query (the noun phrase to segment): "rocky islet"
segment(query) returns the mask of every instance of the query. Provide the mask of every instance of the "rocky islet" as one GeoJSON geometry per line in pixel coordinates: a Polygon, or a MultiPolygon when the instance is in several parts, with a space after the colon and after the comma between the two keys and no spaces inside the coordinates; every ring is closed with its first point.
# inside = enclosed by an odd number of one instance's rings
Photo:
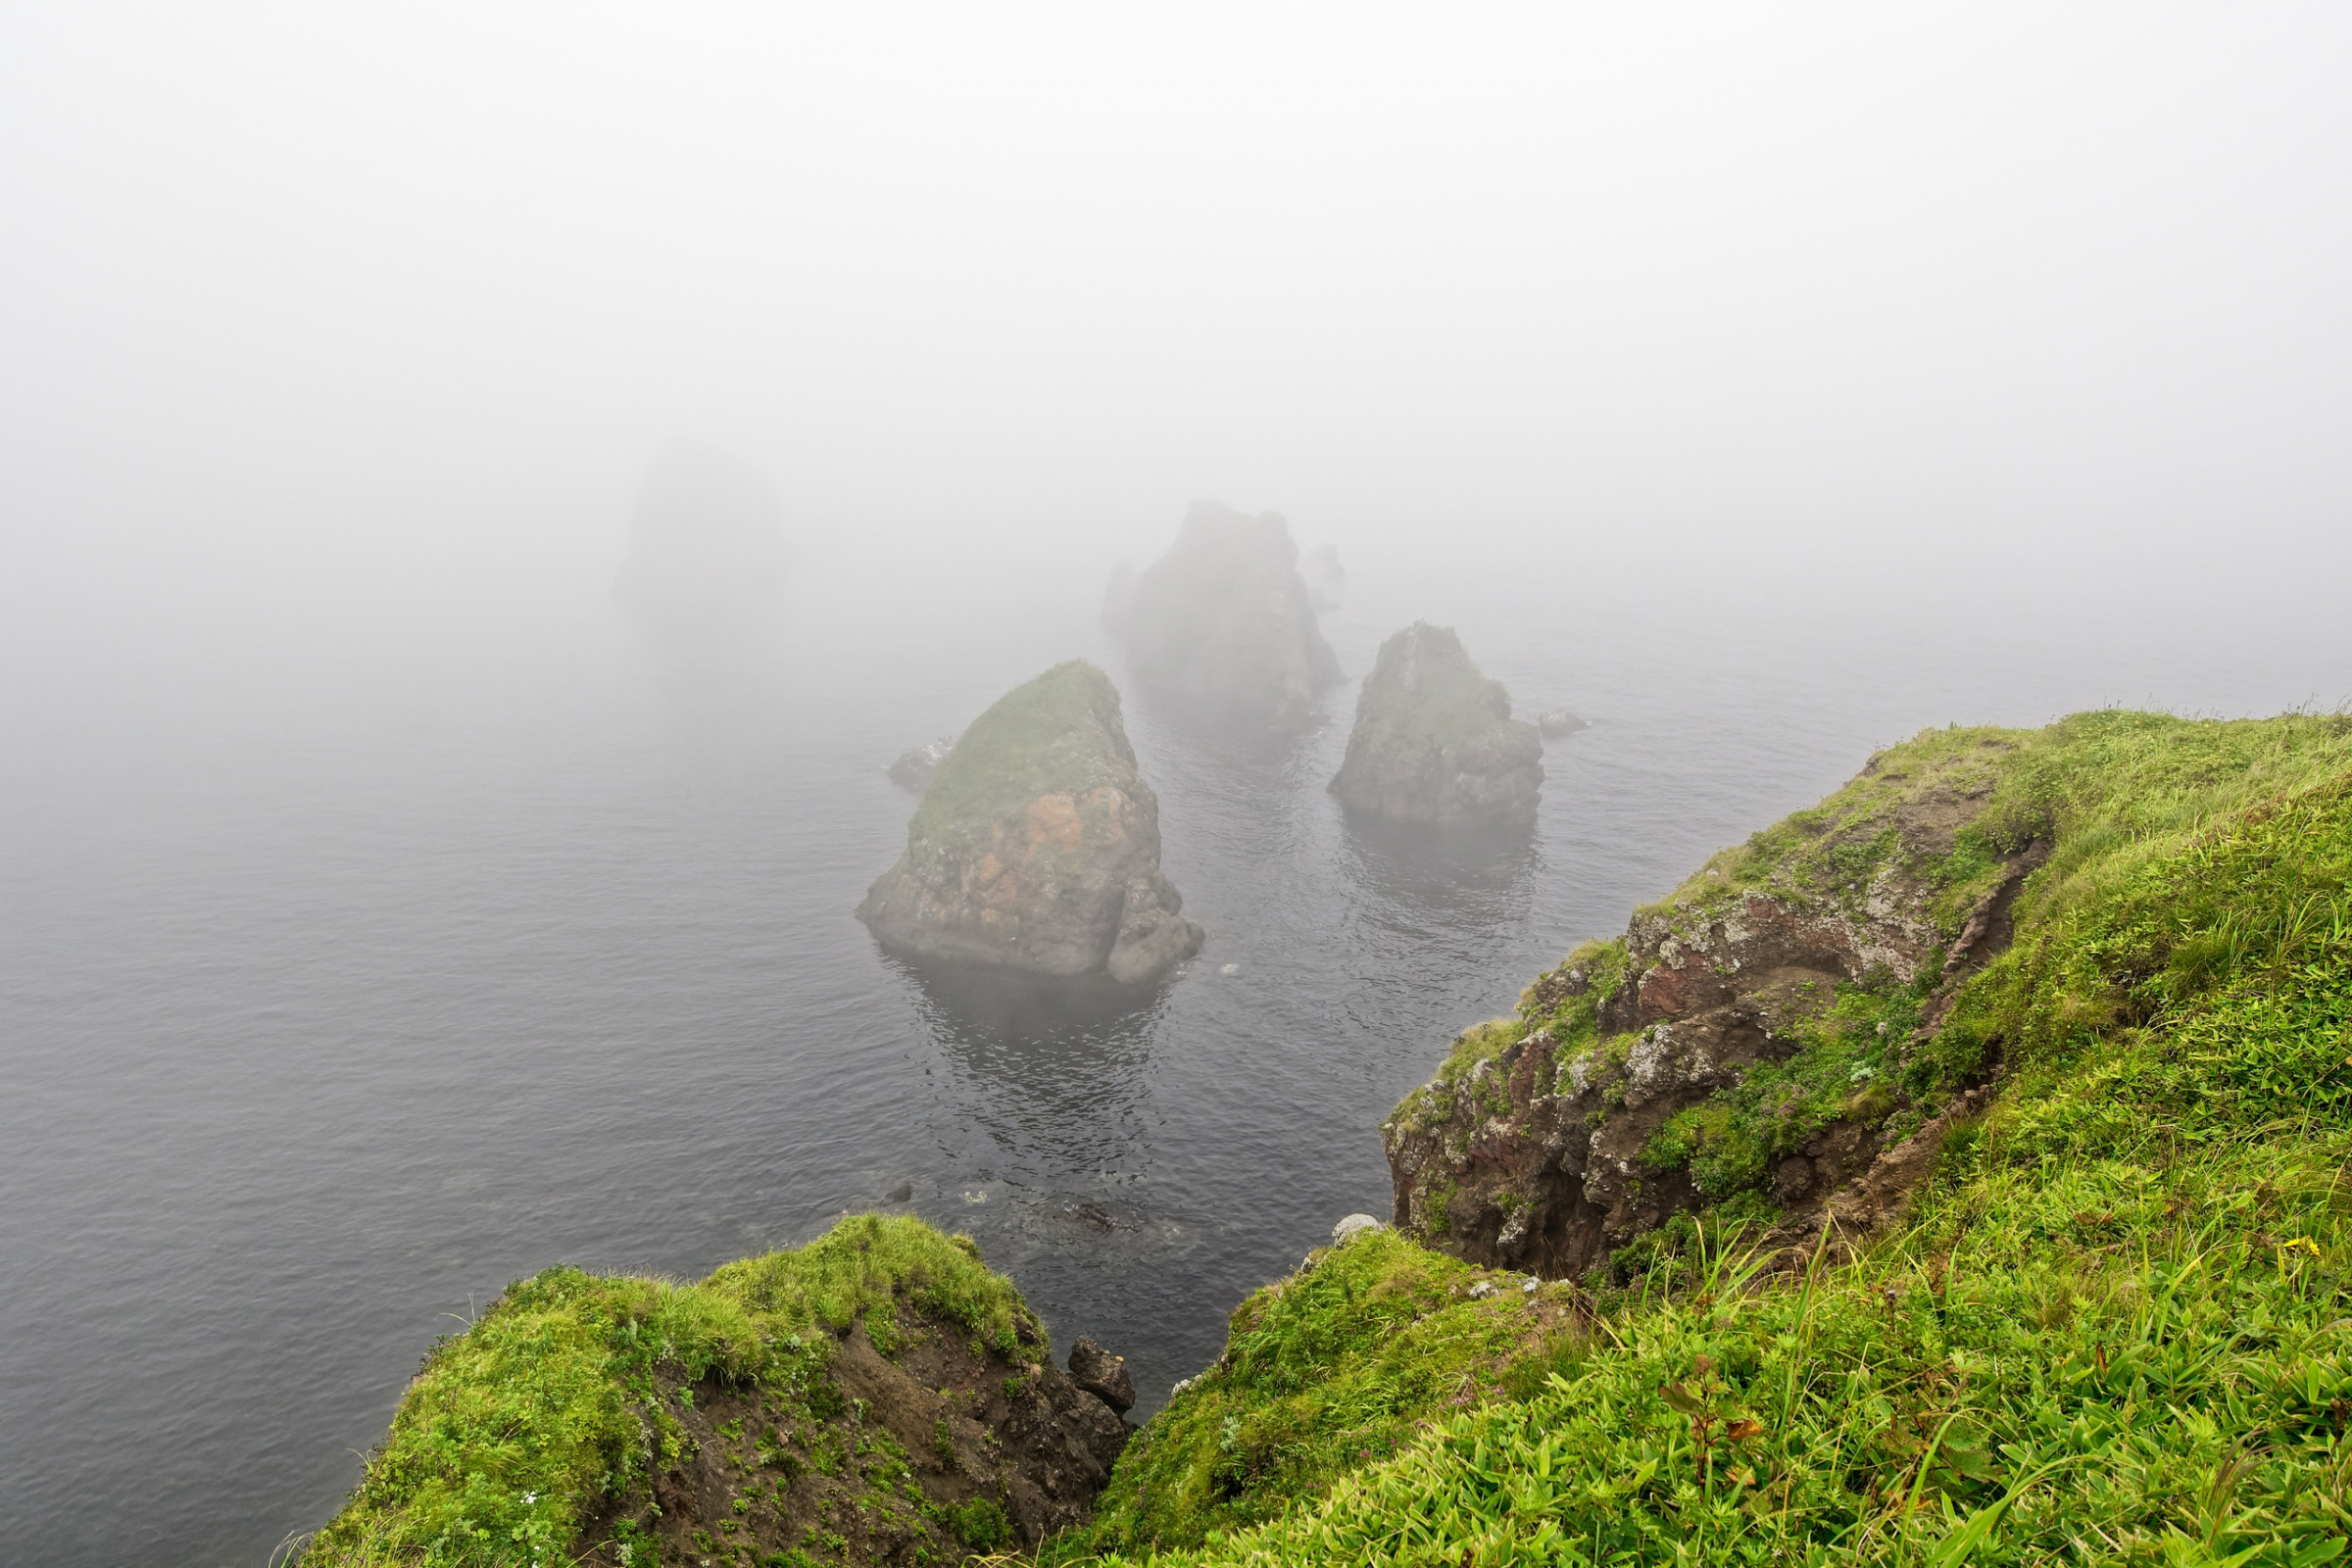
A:
{"type": "Polygon", "coordinates": [[[856,912],[885,947],[917,958],[994,966],[1056,978],[1100,976],[1122,985],[1153,984],[1200,951],[1205,933],[1182,914],[1182,897],[1161,871],[1157,799],[1141,776],[1123,727],[1117,691],[1101,669],[1073,660],[1011,691],[978,718],[939,764],[908,826],[906,852],[872,887],[856,912]]]}
{"type": "Polygon", "coordinates": [[[1454,631],[1418,621],[1387,639],[1363,683],[1344,761],[1329,790],[1351,811],[1393,822],[1432,826],[1478,824],[1533,825],[1544,776],[1541,741],[1536,726],[1513,718],[1504,687],[1479,672],[1454,631]]]}
{"type": "Polygon", "coordinates": [[[1171,549],[1129,584],[1115,577],[1105,599],[1105,620],[1123,633],[1133,675],[1144,694],[1200,727],[1250,734],[1297,732],[1312,722],[1317,697],[1342,679],[1337,660],[1319,629],[1315,607],[1287,521],[1278,514],[1246,514],[1211,500],[1194,503],[1171,549]]]}

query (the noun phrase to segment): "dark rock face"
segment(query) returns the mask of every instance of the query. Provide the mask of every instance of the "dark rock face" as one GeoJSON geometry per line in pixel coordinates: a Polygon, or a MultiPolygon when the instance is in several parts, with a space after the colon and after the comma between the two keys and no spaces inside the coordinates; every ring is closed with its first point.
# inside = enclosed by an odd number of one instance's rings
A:
{"type": "MultiPolygon", "coordinates": [[[[1613,974],[1598,978],[1571,960],[1538,979],[1522,1002],[1522,1017],[1553,1017],[1572,999],[1592,998],[1598,1037],[1564,1053],[1548,1027],[1538,1027],[1453,1077],[1443,1076],[1406,1098],[1383,1128],[1398,1227],[1427,1245],[1479,1264],[1576,1278],[1639,1236],[1705,1202],[1687,1170],[1656,1171],[1642,1161],[1654,1136],[1678,1113],[1739,1084],[1748,1069],[1793,1053],[1793,1026],[1834,1006],[1838,986],[1881,973],[1907,985],[1923,972],[1945,977],[1926,1007],[1919,1039],[1932,1037],[1964,975],[2009,945],[2014,895],[2047,851],[2033,844],[2000,862],[1954,938],[1944,939],[1931,910],[1937,888],[1916,868],[1951,852],[1955,830],[1970,821],[1989,798],[1989,784],[1975,796],[1931,792],[1856,830],[1855,842],[1876,836],[1886,858],[1858,894],[1841,905],[1769,890],[1673,901],[1633,916],[1613,974]]],[[[1790,1214],[1788,1235],[1809,1241],[1826,1207],[1853,1230],[1892,1213],[1928,1162],[1942,1124],[1971,1108],[1965,1095],[1916,1136],[1886,1150],[1875,1119],[1836,1119],[1771,1168],[1769,1194],[1790,1214]]]]}
{"type": "Polygon", "coordinates": [[[1451,630],[1417,622],[1384,642],[1372,672],[1364,680],[1345,760],[1329,789],[1350,809],[1393,821],[1426,824],[1533,823],[1544,776],[1541,740],[1535,726],[1510,717],[1508,697],[1499,683],[1482,676],[1451,630]]]}
{"type": "Polygon", "coordinates": [[[1204,933],[1181,914],[1182,897],[1160,870],[1156,798],[1140,776],[1121,722],[1118,695],[1106,676],[1090,664],[1073,661],[1013,691],[978,718],[940,764],[909,825],[906,854],[870,888],[856,913],[884,945],[916,957],[985,964],[1052,976],[1102,975],[1127,986],[1155,982],[1200,949],[1204,933]]]}
{"type": "Polygon", "coordinates": [[[1195,502],[1171,550],[1138,578],[1124,619],[1132,669],[1149,694],[1201,724],[1247,732],[1294,732],[1310,721],[1316,697],[1341,678],[1336,660],[1321,634],[1286,520],[1274,513],[1249,516],[1211,501],[1195,502]]]}
{"type": "Polygon", "coordinates": [[[693,638],[720,636],[773,619],[780,606],[787,555],[782,505],[765,479],[739,460],[708,448],[683,444],[660,454],[649,467],[633,508],[630,547],[615,585],[616,595],[653,629],[693,638]]]}
{"type": "Polygon", "coordinates": [[[1091,1340],[1083,1337],[1074,1342],[1069,1354],[1069,1375],[1078,1387],[1098,1396],[1114,1411],[1122,1414],[1133,1407],[1136,1397],[1134,1387],[1123,1357],[1112,1354],[1091,1340]]]}

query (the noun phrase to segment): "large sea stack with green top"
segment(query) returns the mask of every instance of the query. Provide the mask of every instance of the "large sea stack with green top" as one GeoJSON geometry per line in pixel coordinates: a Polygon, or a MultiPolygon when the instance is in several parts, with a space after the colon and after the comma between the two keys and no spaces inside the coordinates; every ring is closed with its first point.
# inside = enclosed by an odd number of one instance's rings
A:
{"type": "Polygon", "coordinates": [[[1072,660],[1011,691],[979,717],[942,761],[909,824],[906,853],[872,887],[856,913],[886,947],[914,957],[989,965],[1055,977],[1102,976],[1126,986],[1154,983],[1200,950],[1204,932],[1181,914],[1182,897],[1161,871],[1157,800],[1142,778],[1122,724],[1119,694],[1100,668],[1072,660]]]}

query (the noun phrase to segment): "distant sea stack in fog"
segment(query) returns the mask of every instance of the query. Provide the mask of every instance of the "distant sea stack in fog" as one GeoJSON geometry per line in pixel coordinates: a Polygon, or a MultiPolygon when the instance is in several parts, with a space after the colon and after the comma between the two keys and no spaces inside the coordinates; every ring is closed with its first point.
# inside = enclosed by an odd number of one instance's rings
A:
{"type": "Polygon", "coordinates": [[[1505,688],[1478,671],[1453,630],[1417,622],[1385,641],[1362,687],[1344,763],[1329,789],[1351,810],[1393,821],[1423,824],[1528,824],[1534,821],[1543,778],[1542,742],[1535,725],[1512,719],[1505,688]]]}
{"type": "Polygon", "coordinates": [[[660,453],[649,466],[635,502],[629,550],[615,584],[616,595],[646,623],[659,630],[690,635],[724,635],[772,622],[781,602],[787,555],[782,506],[768,481],[742,461],[710,448],[681,444],[660,453]]]}
{"type": "Polygon", "coordinates": [[[906,854],[870,888],[856,914],[884,946],[914,956],[994,965],[1050,976],[1102,975],[1123,984],[1154,983],[1200,949],[1204,932],[1181,915],[1182,898],[1161,872],[1156,797],[1141,777],[1122,723],[1119,696],[1108,677],[1090,663],[1073,660],[1015,689],[977,718],[940,763],[909,825],[906,854]]]}
{"type": "Polygon", "coordinates": [[[1197,722],[1243,732],[1294,732],[1309,722],[1317,695],[1340,680],[1338,662],[1322,635],[1286,520],[1276,513],[1248,515],[1205,499],[1194,504],[1171,550],[1142,573],[1126,606],[1125,630],[1134,677],[1148,693],[1197,722]]]}

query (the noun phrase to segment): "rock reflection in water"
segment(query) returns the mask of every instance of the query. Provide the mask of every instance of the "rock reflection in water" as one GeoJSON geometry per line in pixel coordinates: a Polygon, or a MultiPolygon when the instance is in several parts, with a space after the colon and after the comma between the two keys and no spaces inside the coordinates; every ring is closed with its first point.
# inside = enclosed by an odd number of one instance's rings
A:
{"type": "Polygon", "coordinates": [[[1515,918],[1524,915],[1542,860],[1532,825],[1475,824],[1425,825],[1390,823],[1349,814],[1345,823],[1346,865],[1351,881],[1374,899],[1400,911],[1420,910],[1437,919],[1477,913],[1515,918]]]}
{"type": "Polygon", "coordinates": [[[1061,979],[892,956],[887,960],[911,988],[918,1016],[944,1057],[973,1089],[975,1120],[1002,1148],[1027,1164],[1072,1172],[1119,1169],[1143,1131],[1148,1053],[1166,1006],[1163,989],[1115,985],[1096,975],[1061,979]]]}

